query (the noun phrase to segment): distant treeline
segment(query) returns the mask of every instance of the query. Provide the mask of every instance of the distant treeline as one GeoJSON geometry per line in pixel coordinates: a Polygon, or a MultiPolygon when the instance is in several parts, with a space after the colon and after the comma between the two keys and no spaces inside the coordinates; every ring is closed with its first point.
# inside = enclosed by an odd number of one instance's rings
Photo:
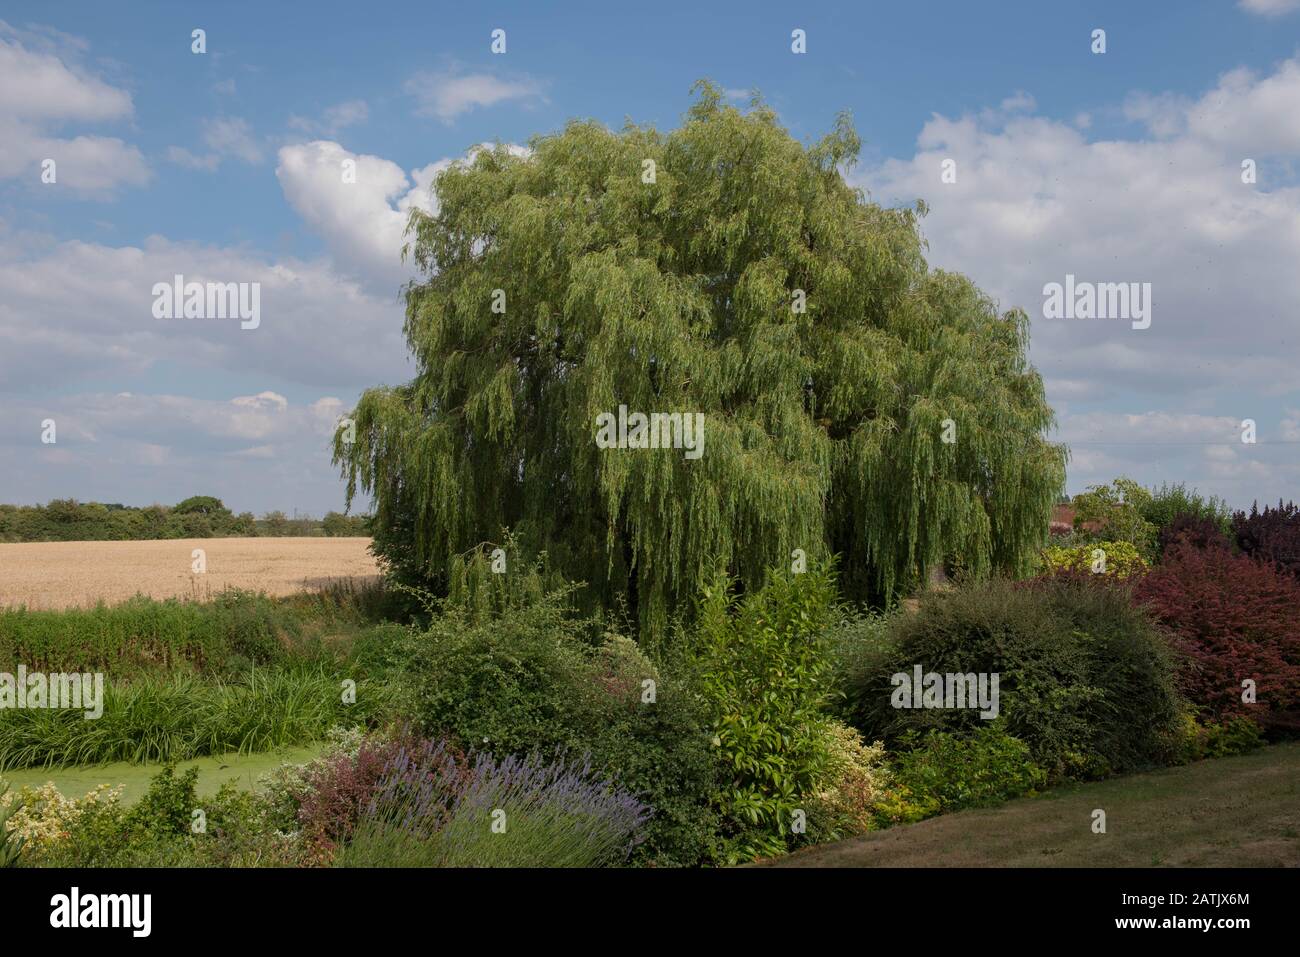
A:
{"type": "Polygon", "coordinates": [[[308,516],[290,518],[280,511],[269,512],[258,518],[249,512],[234,514],[213,496],[193,496],[171,507],[157,504],[141,507],[58,499],[36,506],[0,505],[0,542],[95,541],[172,539],[220,537],[363,536],[371,535],[369,515],[351,516],[332,511],[320,519],[308,516]]]}

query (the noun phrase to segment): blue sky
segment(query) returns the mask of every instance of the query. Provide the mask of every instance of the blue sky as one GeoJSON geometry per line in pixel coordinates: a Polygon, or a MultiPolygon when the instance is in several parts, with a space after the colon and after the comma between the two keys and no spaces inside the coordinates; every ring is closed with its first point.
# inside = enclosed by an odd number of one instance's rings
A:
{"type": "Polygon", "coordinates": [[[426,187],[434,172],[482,141],[522,143],[575,117],[676,126],[694,80],[707,76],[736,96],[756,86],[796,137],[813,141],[847,109],[866,145],[850,179],[882,203],[927,199],[932,264],[967,272],[1005,307],[1023,306],[1033,318],[1033,354],[1073,450],[1070,490],[1125,473],[1149,483],[1185,480],[1239,504],[1296,495],[1300,481],[1300,188],[1300,0],[1176,3],[656,4],[649,8],[600,3],[526,4],[5,3],[0,39],[0,501],[34,502],[63,496],[140,504],[211,492],[241,510],[340,508],[343,493],[324,451],[334,419],[365,386],[410,376],[401,340],[399,225],[410,205],[433,208],[426,187]],[[149,315],[151,285],[176,273],[262,283],[266,318],[259,330],[158,324],[149,315]],[[1045,319],[1041,287],[1070,273],[1094,282],[1152,282],[1153,326],[1045,319]],[[322,172],[356,157],[365,182],[343,195],[322,172]],[[1241,419],[1258,421],[1259,442],[1239,442],[1241,419]],[[807,54],[791,54],[790,31],[807,31],[807,54]],[[492,29],[506,29],[507,53],[489,52],[492,29]],[[41,183],[41,161],[58,161],[58,182],[41,183]],[[57,443],[39,442],[44,419],[58,423],[57,443]],[[1257,182],[1241,183],[1242,159],[1257,162],[1257,182]],[[193,29],[206,30],[207,53],[191,52],[193,29]],[[957,183],[940,182],[942,160],[956,162],[957,183]],[[1106,30],[1106,53],[1090,51],[1093,29],[1106,30]]]}

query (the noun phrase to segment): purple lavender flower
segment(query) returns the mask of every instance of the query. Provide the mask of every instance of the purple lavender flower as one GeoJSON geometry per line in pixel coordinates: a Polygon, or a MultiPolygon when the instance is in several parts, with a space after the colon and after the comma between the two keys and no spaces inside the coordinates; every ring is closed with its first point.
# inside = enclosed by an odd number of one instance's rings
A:
{"type": "Polygon", "coordinates": [[[348,857],[354,862],[373,866],[396,862],[434,866],[597,866],[621,863],[642,838],[651,808],[593,771],[589,755],[576,762],[545,759],[539,754],[498,758],[485,751],[462,756],[442,740],[428,740],[401,750],[391,759],[355,833],[348,857]]]}

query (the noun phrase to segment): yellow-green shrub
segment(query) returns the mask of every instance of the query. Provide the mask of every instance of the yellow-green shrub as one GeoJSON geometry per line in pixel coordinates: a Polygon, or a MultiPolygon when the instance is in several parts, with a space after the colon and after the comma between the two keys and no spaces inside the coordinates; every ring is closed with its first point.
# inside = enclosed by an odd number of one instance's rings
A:
{"type": "Polygon", "coordinates": [[[1121,541],[1101,541],[1065,547],[1049,546],[1043,550],[1043,559],[1047,572],[1061,571],[1092,572],[1098,560],[1104,558],[1104,571],[1099,573],[1125,578],[1144,571],[1150,566],[1132,543],[1121,541]]]}
{"type": "Polygon", "coordinates": [[[1201,723],[1188,711],[1181,717],[1179,758],[1184,762],[1229,756],[1248,753],[1265,745],[1263,732],[1255,721],[1239,715],[1230,717],[1218,722],[1201,723]]]}
{"type": "Polygon", "coordinates": [[[889,776],[883,743],[878,742],[868,745],[855,730],[840,721],[825,721],[819,728],[825,740],[826,758],[821,785],[806,800],[809,839],[815,843],[852,837],[866,832],[874,826],[873,806],[884,798],[889,776]]]}

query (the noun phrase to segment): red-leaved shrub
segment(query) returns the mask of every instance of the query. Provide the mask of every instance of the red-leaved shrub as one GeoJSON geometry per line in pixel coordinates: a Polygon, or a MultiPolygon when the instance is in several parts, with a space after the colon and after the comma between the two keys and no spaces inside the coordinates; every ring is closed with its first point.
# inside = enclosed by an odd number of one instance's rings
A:
{"type": "Polygon", "coordinates": [[[1172,545],[1161,564],[1150,571],[1136,587],[1136,598],[1147,605],[1172,634],[1174,645],[1185,656],[1178,673],[1180,689],[1211,720],[1240,715],[1255,718],[1261,725],[1287,726],[1300,716],[1300,582],[1270,564],[1217,547],[1200,549],[1185,541],[1172,545]],[[1258,702],[1252,705],[1242,701],[1244,679],[1254,679],[1258,702]]]}
{"type": "Polygon", "coordinates": [[[305,787],[299,795],[298,817],[308,842],[326,851],[331,850],[349,837],[363,808],[376,791],[391,761],[415,740],[405,733],[389,738],[368,736],[354,755],[346,752],[333,755],[313,766],[304,783],[305,787]]]}

